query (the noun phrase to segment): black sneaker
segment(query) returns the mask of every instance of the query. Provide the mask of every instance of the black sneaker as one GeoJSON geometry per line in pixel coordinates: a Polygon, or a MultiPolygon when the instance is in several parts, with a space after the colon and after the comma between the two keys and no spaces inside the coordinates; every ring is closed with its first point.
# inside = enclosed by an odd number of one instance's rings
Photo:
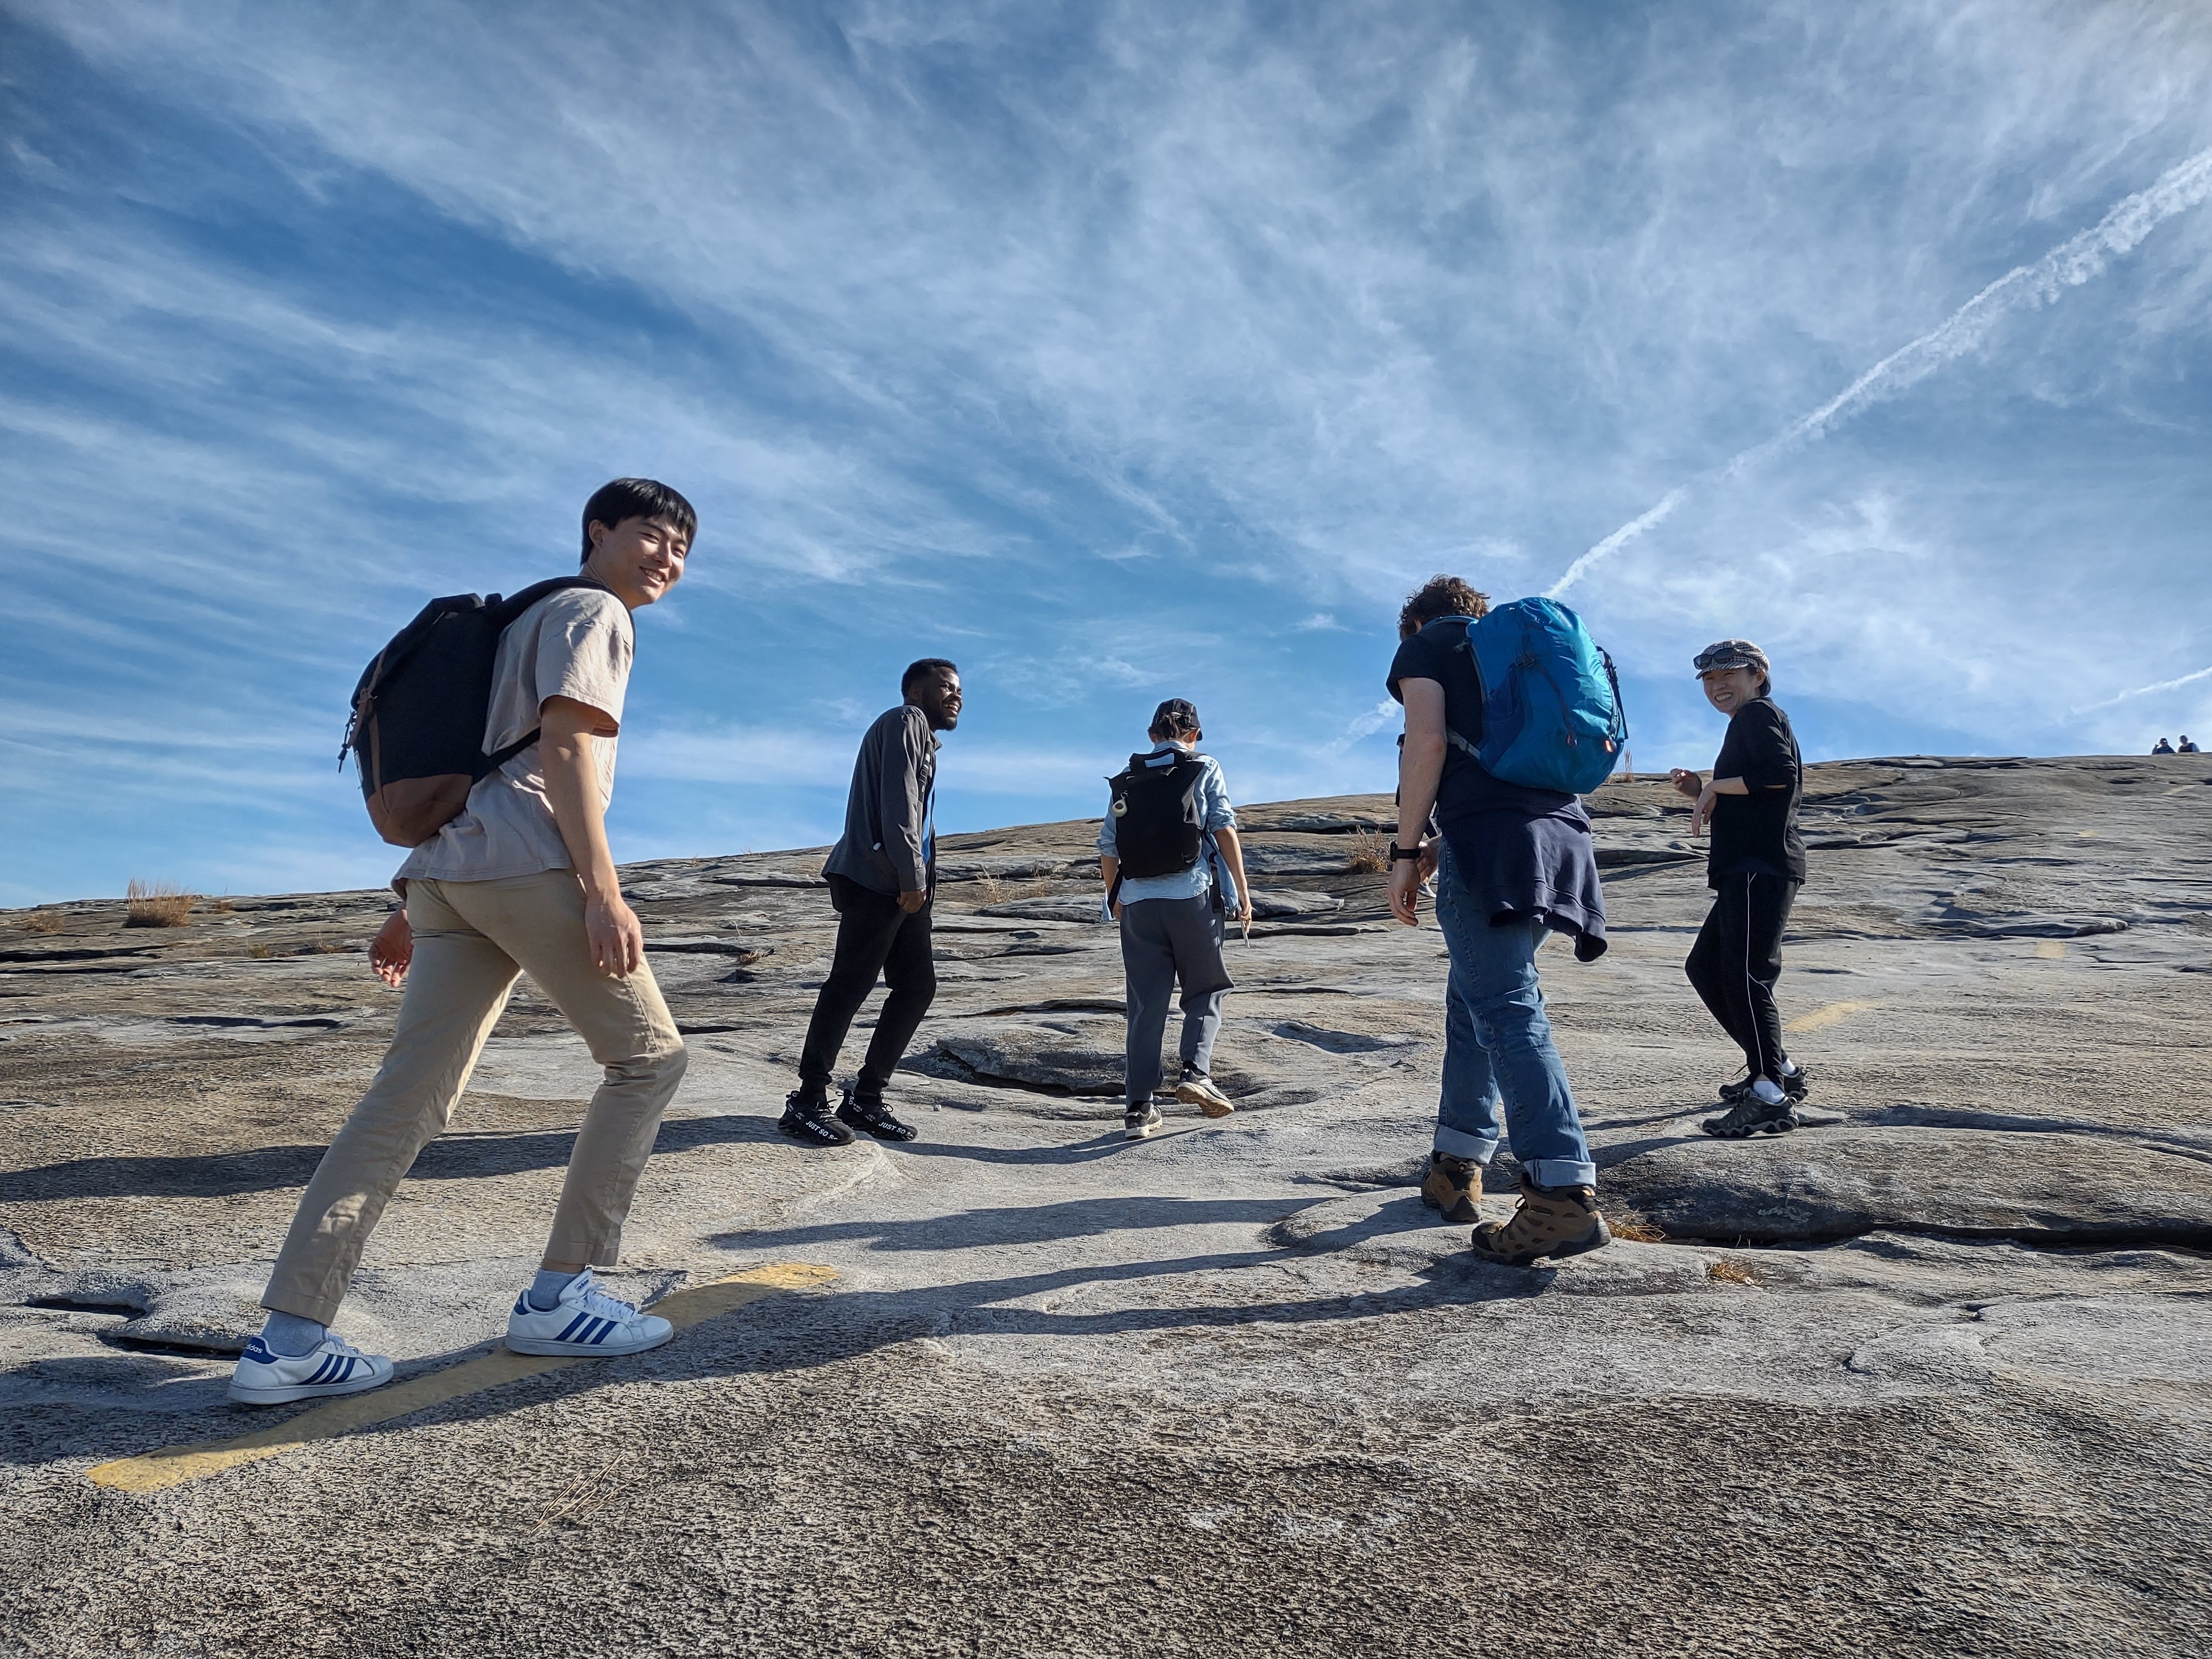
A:
{"type": "MultiPolygon", "coordinates": [[[[1778,1080],[1786,1100],[1794,1103],[1802,1102],[1808,1093],[1808,1072],[1801,1065],[1791,1073],[1778,1080]]],[[[1722,1103],[1733,1104],[1749,1097],[1755,1078],[1747,1077],[1721,1085],[1717,1092],[1722,1103]]]]}
{"type": "Polygon", "coordinates": [[[1147,1103],[1140,1107],[1131,1108],[1125,1112],[1125,1133],[1127,1139],[1136,1140],[1149,1138],[1163,1127],[1164,1119],[1155,1105],[1147,1103]]]}
{"type": "Polygon", "coordinates": [[[848,1088],[835,1117],[841,1122],[885,1141],[907,1142],[916,1139],[917,1129],[895,1116],[879,1098],[870,1099],[848,1088]]]}
{"type": "Polygon", "coordinates": [[[826,1095],[802,1088],[787,1095],[785,1109],[775,1126],[778,1131],[796,1139],[821,1146],[839,1146],[851,1144],[855,1139],[854,1133],[831,1114],[826,1095]]]}
{"type": "Polygon", "coordinates": [[[1743,1139],[1757,1133],[1777,1134],[1790,1133],[1802,1126],[1797,1116],[1789,1098],[1771,1103],[1747,1092],[1739,1097],[1726,1114],[1703,1121],[1700,1127],[1707,1134],[1723,1139],[1743,1139]]]}

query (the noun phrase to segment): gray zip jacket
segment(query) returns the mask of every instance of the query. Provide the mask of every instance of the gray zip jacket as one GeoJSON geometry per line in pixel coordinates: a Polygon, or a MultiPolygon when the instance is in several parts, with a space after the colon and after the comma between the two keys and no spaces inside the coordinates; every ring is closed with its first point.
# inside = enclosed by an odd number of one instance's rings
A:
{"type": "Polygon", "coordinates": [[[878,717],[863,738],[853,772],[844,831],[825,863],[823,874],[842,875],[870,890],[882,894],[929,890],[933,874],[927,835],[939,742],[922,708],[904,702],[878,717]]]}

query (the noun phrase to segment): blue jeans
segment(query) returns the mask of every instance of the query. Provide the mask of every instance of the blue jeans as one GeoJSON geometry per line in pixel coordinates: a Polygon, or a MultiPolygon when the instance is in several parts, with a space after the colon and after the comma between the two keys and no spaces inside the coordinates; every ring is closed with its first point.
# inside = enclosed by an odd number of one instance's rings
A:
{"type": "Polygon", "coordinates": [[[1448,843],[1440,848],[1435,911],[1451,958],[1447,1000],[1446,1047],[1435,1147],[1439,1152],[1488,1164],[1505,1135],[1530,1179],[1543,1187],[1595,1186],[1596,1174],[1561,1060],[1552,1039],[1540,987],[1534,956],[1548,929],[1536,921],[1496,927],[1461,880],[1448,843]]]}

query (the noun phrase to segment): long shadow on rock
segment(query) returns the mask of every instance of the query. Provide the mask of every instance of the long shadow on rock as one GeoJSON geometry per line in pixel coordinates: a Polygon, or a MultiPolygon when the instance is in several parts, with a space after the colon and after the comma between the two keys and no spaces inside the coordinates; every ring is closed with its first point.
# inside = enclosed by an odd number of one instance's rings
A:
{"type": "MultiPolygon", "coordinates": [[[[21,1202],[129,1196],[215,1197],[305,1186],[324,1153],[323,1146],[293,1145],[237,1152],[176,1156],[118,1156],[82,1158],[0,1176],[0,1201],[21,1202]]],[[[423,1149],[410,1172],[410,1180],[456,1180],[501,1176],[567,1165],[576,1136],[574,1128],[543,1131],[456,1133],[440,1137],[423,1149]]],[[[656,1153],[678,1152],[698,1146],[745,1142],[782,1145],[768,1118],[726,1115],[665,1120],[654,1147],[656,1153]]]]}
{"type": "MultiPolygon", "coordinates": [[[[1282,1258],[1275,1249],[1261,1249],[1069,1267],[1036,1273],[897,1290],[794,1292],[756,1302],[691,1327],[664,1349],[502,1384],[425,1408],[442,1422],[490,1419],[606,1386],[691,1382],[745,1375],[783,1375],[814,1370],[920,1339],[968,1334],[1080,1340],[1170,1331],[1293,1327],[1375,1317],[1452,1302],[1514,1299],[1541,1288],[1541,1275],[1500,1275],[1492,1285],[1447,1268],[1423,1273],[1421,1283],[1379,1292],[1190,1306],[1142,1305],[1084,1313],[1003,1305],[1079,1287],[1274,1266],[1282,1258]]],[[[206,1397],[206,1411],[164,1417],[157,1431],[137,1411],[79,1416],[65,1452],[46,1447],[35,1457],[118,1455],[149,1449],[153,1440],[236,1434],[282,1425],[285,1413],[227,1408],[220,1378],[171,1385],[206,1397]]],[[[479,1344],[399,1369],[402,1378],[424,1376],[489,1351],[479,1344]]],[[[358,1431],[377,1437],[407,1432],[420,1419],[413,1415],[358,1431]]],[[[1099,1219],[1067,1214],[1060,1218],[1069,1237],[1099,1219]]],[[[830,1231],[798,1230],[779,1236],[779,1245],[830,1231]]],[[[1198,1218],[1182,1212],[1162,1224],[1188,1224],[1198,1218]]],[[[11,1448],[0,1460],[28,1461],[11,1448]]],[[[1249,1214],[1224,1214],[1219,1220],[1255,1219],[1249,1214]]],[[[1261,1206],[1279,1216],[1279,1204],[1261,1206]]]]}
{"type": "MultiPolygon", "coordinates": [[[[725,1237],[712,1243],[781,1255],[830,1243],[870,1243],[875,1249],[890,1252],[1055,1242],[1158,1228],[1237,1224],[1268,1226],[1311,1200],[1127,1196],[974,1209],[921,1220],[894,1221],[872,1218],[725,1237]]],[[[1083,1269],[1095,1276],[1118,1276],[1116,1267],[1083,1269]]]]}

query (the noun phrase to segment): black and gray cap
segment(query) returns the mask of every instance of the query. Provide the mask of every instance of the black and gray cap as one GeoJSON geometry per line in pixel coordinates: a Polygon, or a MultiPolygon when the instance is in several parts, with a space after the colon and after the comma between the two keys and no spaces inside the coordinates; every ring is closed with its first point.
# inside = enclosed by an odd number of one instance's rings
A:
{"type": "Polygon", "coordinates": [[[1764,678],[1771,675],[1771,665],[1765,653],[1755,644],[1745,640],[1728,639],[1707,647],[1695,657],[1693,665],[1695,672],[1701,676],[1709,672],[1747,668],[1754,669],[1764,678]]]}
{"type": "Polygon", "coordinates": [[[1194,732],[1201,729],[1198,711],[1191,702],[1180,698],[1170,698],[1158,706],[1148,730],[1164,730],[1179,733],[1194,732]]]}

